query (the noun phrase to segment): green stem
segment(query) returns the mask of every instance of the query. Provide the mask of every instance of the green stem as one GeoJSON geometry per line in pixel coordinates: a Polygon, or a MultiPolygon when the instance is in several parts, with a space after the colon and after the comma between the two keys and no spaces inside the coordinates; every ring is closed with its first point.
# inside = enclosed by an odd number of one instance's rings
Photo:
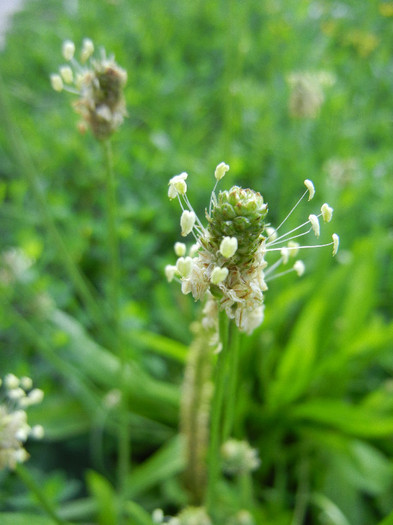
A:
{"type": "Polygon", "coordinates": [[[246,473],[238,474],[237,479],[238,491],[240,502],[241,507],[245,509],[250,509],[253,505],[253,487],[251,474],[248,472],[244,472],[246,473]]]}
{"type": "Polygon", "coordinates": [[[215,504],[216,490],[220,472],[220,448],[222,441],[222,427],[223,405],[227,376],[226,371],[229,351],[228,344],[228,327],[229,321],[225,312],[219,312],[219,333],[222,346],[216,365],[214,391],[211,415],[210,436],[210,440],[208,452],[208,480],[206,496],[206,505],[208,512],[211,512],[215,504]]]}
{"type": "Polygon", "coordinates": [[[17,464],[15,471],[26,486],[37,498],[41,506],[52,520],[59,525],[63,525],[67,523],[59,517],[56,512],[54,507],[41,489],[40,485],[35,481],[33,477],[25,467],[21,464],[17,464]]]}
{"type": "Polygon", "coordinates": [[[300,461],[299,468],[299,479],[297,491],[295,499],[295,506],[292,519],[291,525],[302,525],[304,522],[306,514],[310,491],[309,480],[309,460],[305,452],[300,461]]]}
{"type": "Polygon", "coordinates": [[[236,410],[238,376],[239,360],[239,331],[234,323],[230,323],[229,330],[229,340],[228,345],[229,361],[228,393],[225,405],[225,414],[223,434],[223,443],[232,435],[235,414],[236,410]]]}
{"type": "Polygon", "coordinates": [[[117,218],[117,210],[116,187],[113,165],[112,150],[110,139],[106,139],[103,144],[106,168],[106,189],[105,193],[106,199],[107,223],[107,239],[108,251],[110,255],[110,275],[109,292],[108,296],[111,315],[112,324],[115,334],[118,332],[119,316],[119,294],[120,272],[119,247],[116,222],[117,218]]]}
{"type": "Polygon", "coordinates": [[[99,327],[105,326],[101,310],[95,300],[93,291],[75,264],[67,248],[67,246],[57,228],[48,205],[46,197],[42,189],[39,176],[36,170],[20,131],[14,123],[11,117],[9,102],[7,98],[3,82],[0,76],[0,113],[2,116],[2,123],[6,130],[5,134],[8,140],[11,152],[14,158],[17,168],[22,176],[27,177],[35,197],[40,206],[41,211],[44,224],[57,250],[59,257],[63,264],[80,297],[88,309],[92,318],[99,327]]]}
{"type": "Polygon", "coordinates": [[[115,336],[115,348],[118,354],[120,364],[119,377],[119,383],[122,394],[122,401],[120,409],[120,420],[118,428],[118,453],[117,476],[118,487],[121,507],[125,504],[127,481],[129,474],[129,467],[131,452],[131,438],[128,417],[126,371],[127,363],[126,346],[119,333],[120,313],[119,307],[120,269],[119,244],[117,230],[117,209],[116,186],[115,177],[113,167],[113,160],[111,143],[108,138],[103,144],[106,168],[106,193],[107,231],[107,239],[108,251],[110,255],[110,273],[108,298],[111,315],[111,322],[115,336]]]}

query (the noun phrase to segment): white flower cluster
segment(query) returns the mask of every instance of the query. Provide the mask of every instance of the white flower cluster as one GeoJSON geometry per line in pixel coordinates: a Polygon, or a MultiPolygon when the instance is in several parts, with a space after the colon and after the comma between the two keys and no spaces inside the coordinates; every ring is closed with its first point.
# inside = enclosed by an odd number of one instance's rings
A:
{"type": "MultiPolygon", "coordinates": [[[[196,241],[187,252],[186,244],[175,243],[175,252],[178,257],[176,265],[166,265],[165,272],[168,281],[180,280],[183,294],[191,293],[195,300],[207,299],[207,304],[218,301],[219,309],[225,311],[229,318],[234,319],[239,329],[249,334],[262,323],[264,314],[263,294],[267,289],[267,281],[294,270],[300,277],[305,271],[304,263],[300,260],[296,260],[290,269],[279,274],[274,273],[278,267],[295,257],[300,249],[333,245],[333,255],[337,253],[339,237],[334,233],[331,243],[314,246],[301,246],[293,240],[312,232],[318,237],[320,233],[319,217],[326,223],[332,219],[333,210],[327,203],[323,204],[318,215],[311,214],[306,222],[286,233],[280,235],[279,230],[301,201],[307,195],[312,199],[315,193],[314,185],[309,179],[305,181],[306,190],[284,221],[275,229],[264,223],[267,207],[259,193],[234,186],[231,190],[215,194],[216,185],[230,168],[222,162],[217,167],[215,172],[216,184],[212,192],[209,209],[207,214],[208,226],[203,226],[193,209],[187,197],[187,173],[182,173],[170,179],[168,195],[170,199],[178,198],[182,211],[180,223],[182,236],[192,233],[196,241]],[[265,257],[270,251],[280,251],[280,258],[269,267],[265,257]]],[[[214,310],[209,306],[209,312],[214,310]]]]}
{"type": "Polygon", "coordinates": [[[221,445],[221,454],[223,461],[223,470],[228,474],[235,475],[239,475],[256,470],[260,465],[260,461],[257,450],[252,448],[247,441],[242,441],[231,439],[221,445]]]}
{"type": "Polygon", "coordinates": [[[62,49],[63,57],[70,64],[59,67],[59,73],[50,75],[51,85],[55,91],[67,91],[80,96],[74,104],[75,109],[83,117],[80,126],[81,131],[85,131],[86,126],[90,126],[97,139],[104,139],[111,135],[121,124],[127,114],[123,94],[123,89],[127,80],[127,72],[118,66],[113,56],[107,57],[105,51],[102,49],[100,59],[91,58],[94,52],[94,44],[90,39],[84,38],[79,63],[75,58],[75,44],[71,41],[64,41],[62,49]]]}
{"type": "Polygon", "coordinates": [[[42,390],[34,388],[31,378],[27,377],[18,378],[13,374],[8,374],[0,384],[3,390],[0,402],[0,469],[8,468],[14,469],[17,463],[21,463],[27,460],[29,456],[24,447],[24,443],[30,436],[38,439],[42,438],[44,434],[44,428],[40,425],[30,426],[27,421],[26,409],[30,406],[40,403],[42,401],[44,394],[42,390]]]}

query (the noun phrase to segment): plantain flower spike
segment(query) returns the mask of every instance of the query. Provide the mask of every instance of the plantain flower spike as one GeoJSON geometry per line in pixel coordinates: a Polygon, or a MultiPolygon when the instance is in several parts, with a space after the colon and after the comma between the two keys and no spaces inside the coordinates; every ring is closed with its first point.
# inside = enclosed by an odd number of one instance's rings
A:
{"type": "Polygon", "coordinates": [[[216,183],[213,189],[208,210],[206,214],[207,224],[204,226],[193,209],[186,193],[185,180],[188,176],[185,172],[172,178],[169,183],[169,199],[178,198],[182,210],[181,223],[181,232],[183,236],[192,234],[195,241],[187,254],[187,248],[177,248],[176,253],[179,257],[176,266],[168,265],[165,270],[168,281],[175,279],[181,282],[181,289],[184,294],[191,294],[195,300],[216,300],[219,311],[225,311],[228,317],[234,320],[240,331],[250,334],[262,323],[264,316],[264,294],[268,288],[267,282],[286,273],[293,272],[300,276],[305,272],[305,264],[299,260],[291,264],[289,269],[276,273],[277,269],[296,257],[300,249],[333,245],[333,256],[338,252],[338,236],[334,234],[330,243],[318,245],[300,245],[297,240],[312,231],[318,237],[320,233],[319,217],[328,222],[331,218],[333,210],[326,202],[322,207],[319,215],[310,214],[307,220],[289,232],[281,233],[280,230],[303,199],[308,195],[310,200],[315,195],[315,188],[311,180],[305,180],[306,190],[287,216],[278,227],[274,228],[266,222],[268,207],[261,194],[253,190],[234,186],[228,190],[215,192],[218,183],[229,169],[228,165],[220,163],[215,170],[216,183]],[[270,263],[270,252],[279,252],[279,258],[270,263]]]}
{"type": "Polygon", "coordinates": [[[75,57],[75,44],[68,39],[63,43],[62,50],[63,57],[69,64],[60,66],[59,72],[50,76],[51,85],[55,91],[67,91],[79,96],[73,105],[76,112],[80,115],[82,119],[79,125],[80,130],[84,131],[90,127],[95,137],[99,140],[104,140],[111,136],[122,123],[127,113],[123,92],[127,79],[127,73],[115,61],[113,56],[107,57],[105,51],[101,50],[101,58],[93,58],[94,44],[90,39],[84,38],[82,46],[79,63],[75,57]]]}

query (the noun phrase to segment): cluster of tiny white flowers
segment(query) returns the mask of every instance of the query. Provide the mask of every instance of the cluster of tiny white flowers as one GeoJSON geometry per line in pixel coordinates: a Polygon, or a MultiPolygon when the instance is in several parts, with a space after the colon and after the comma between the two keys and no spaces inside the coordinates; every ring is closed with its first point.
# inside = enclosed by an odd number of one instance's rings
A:
{"type": "Polygon", "coordinates": [[[213,525],[211,520],[203,507],[188,507],[183,510],[175,517],[166,517],[161,509],[154,509],[152,516],[153,523],[157,524],[161,524],[165,523],[168,525],[213,525]]]}
{"type": "Polygon", "coordinates": [[[233,439],[230,439],[221,445],[221,456],[223,460],[223,469],[225,473],[233,475],[239,475],[256,470],[260,465],[260,461],[257,450],[251,447],[247,441],[241,441],[233,439]]]}
{"type": "Polygon", "coordinates": [[[9,374],[5,376],[4,381],[0,380],[0,387],[2,387],[0,402],[0,469],[8,468],[14,469],[17,463],[21,463],[27,460],[29,456],[23,445],[30,436],[37,439],[43,438],[44,430],[41,425],[30,426],[27,421],[26,409],[31,406],[39,403],[42,401],[44,394],[42,390],[37,388],[33,388],[33,383],[30,377],[17,378],[14,374],[9,374]]]}
{"type": "MultiPolygon", "coordinates": [[[[213,311],[212,302],[218,303],[220,310],[225,310],[229,318],[234,319],[239,329],[249,334],[262,323],[264,315],[263,293],[267,290],[267,281],[292,271],[301,276],[306,269],[302,260],[296,260],[289,270],[279,273],[275,273],[279,266],[288,264],[289,260],[296,257],[300,249],[333,245],[333,256],[337,253],[339,242],[338,234],[333,234],[331,242],[327,244],[307,246],[300,246],[297,239],[313,231],[317,238],[320,234],[320,217],[325,222],[330,222],[334,210],[325,202],[318,215],[310,214],[307,221],[288,232],[280,234],[279,230],[307,194],[310,201],[316,193],[313,183],[308,179],[304,181],[306,189],[302,196],[281,224],[276,229],[267,224],[262,226],[263,232],[257,239],[258,246],[244,265],[241,261],[236,265],[236,257],[241,258],[247,250],[246,240],[232,236],[223,236],[217,250],[211,250],[211,235],[208,229],[204,227],[194,211],[187,196],[187,173],[182,173],[170,179],[168,194],[170,199],[178,198],[182,211],[180,222],[181,234],[185,236],[192,234],[195,240],[194,244],[188,249],[184,243],[175,243],[175,253],[178,258],[176,264],[166,266],[165,273],[169,282],[175,279],[181,282],[181,289],[184,294],[192,293],[195,300],[206,299],[209,312],[213,311]],[[267,269],[268,263],[264,258],[271,251],[280,251],[280,257],[267,269]]],[[[259,193],[235,187],[229,191],[235,190],[239,195],[246,194],[248,199],[247,204],[252,213],[253,207],[259,207],[261,214],[267,213],[267,207],[259,193]]],[[[207,219],[212,223],[210,214],[217,202],[215,191],[217,184],[230,168],[224,163],[220,163],[215,170],[216,183],[212,192],[209,209],[206,213],[207,219]]]]}
{"type": "Polygon", "coordinates": [[[93,59],[94,45],[90,39],[84,38],[79,63],[75,58],[75,44],[68,40],[63,43],[62,50],[63,57],[69,64],[60,66],[59,73],[51,74],[50,78],[52,87],[56,91],[66,91],[76,94],[79,98],[74,104],[75,110],[83,117],[80,126],[81,131],[85,131],[86,127],[90,126],[95,136],[100,139],[106,138],[121,125],[127,112],[122,91],[127,80],[127,72],[116,64],[113,56],[106,57],[105,50],[101,49],[101,58],[93,59]]]}
{"type": "Polygon", "coordinates": [[[17,281],[22,282],[25,280],[28,271],[34,262],[21,248],[11,247],[0,254],[0,284],[11,284],[17,281]]]}

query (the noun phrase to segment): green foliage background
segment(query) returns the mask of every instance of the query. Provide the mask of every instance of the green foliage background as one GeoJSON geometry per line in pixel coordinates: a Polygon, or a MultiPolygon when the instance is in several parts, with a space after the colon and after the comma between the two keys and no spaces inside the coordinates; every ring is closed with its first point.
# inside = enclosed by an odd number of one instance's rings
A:
{"type": "MultiPolygon", "coordinates": [[[[392,58],[393,2],[270,0],[219,1],[104,0],[31,0],[15,15],[0,62],[2,87],[7,103],[2,109],[0,135],[0,251],[20,246],[36,262],[20,282],[0,284],[1,373],[29,374],[46,393],[45,402],[31,416],[46,427],[45,441],[28,445],[31,458],[27,466],[66,518],[78,522],[116,523],[110,509],[116,498],[112,485],[115,450],[114,431],[118,422],[102,400],[116,387],[118,360],[111,351],[110,337],[98,328],[70,279],[51,236],[27,172],[37,173],[39,184],[70,254],[102,298],[107,286],[104,180],[101,149],[90,134],[79,135],[69,95],[52,91],[48,77],[61,63],[61,42],[71,38],[79,47],[85,35],[115,54],[117,62],[128,71],[126,94],[128,118],[113,140],[118,188],[122,273],[121,319],[130,365],[127,385],[133,456],[128,488],[130,523],[150,523],[149,513],[158,506],[173,514],[188,501],[179,475],[183,467],[178,436],[178,411],[183,368],[191,338],[189,327],[199,308],[163,279],[163,267],[174,260],[173,243],[179,239],[179,209],[167,199],[167,179],[183,170],[189,173],[189,194],[201,216],[209,198],[215,166],[223,160],[232,166],[222,186],[241,185],[260,191],[269,205],[269,221],[276,226],[300,196],[305,178],[313,179],[318,192],[313,203],[329,202],[335,209],[334,229],[341,236],[341,251],[335,260],[324,250],[306,252],[307,275],[297,281],[292,275],[273,282],[266,294],[266,318],[261,328],[241,341],[240,383],[235,425],[237,437],[246,437],[259,451],[263,466],[254,474],[251,509],[257,524],[283,525],[292,524],[375,525],[392,513],[393,402],[392,241],[393,237],[392,58]],[[293,71],[332,72],[336,83],[325,90],[325,101],[316,120],[294,120],[288,113],[289,88],[285,78],[293,71]],[[332,178],[332,165],[353,167],[332,178]]],[[[5,512],[29,512],[35,504],[12,474],[1,472],[0,509],[5,512]]],[[[238,493],[228,480],[223,483],[218,508],[241,509],[238,493]]],[[[100,306],[104,319],[108,309],[101,301],[100,306]]]]}

